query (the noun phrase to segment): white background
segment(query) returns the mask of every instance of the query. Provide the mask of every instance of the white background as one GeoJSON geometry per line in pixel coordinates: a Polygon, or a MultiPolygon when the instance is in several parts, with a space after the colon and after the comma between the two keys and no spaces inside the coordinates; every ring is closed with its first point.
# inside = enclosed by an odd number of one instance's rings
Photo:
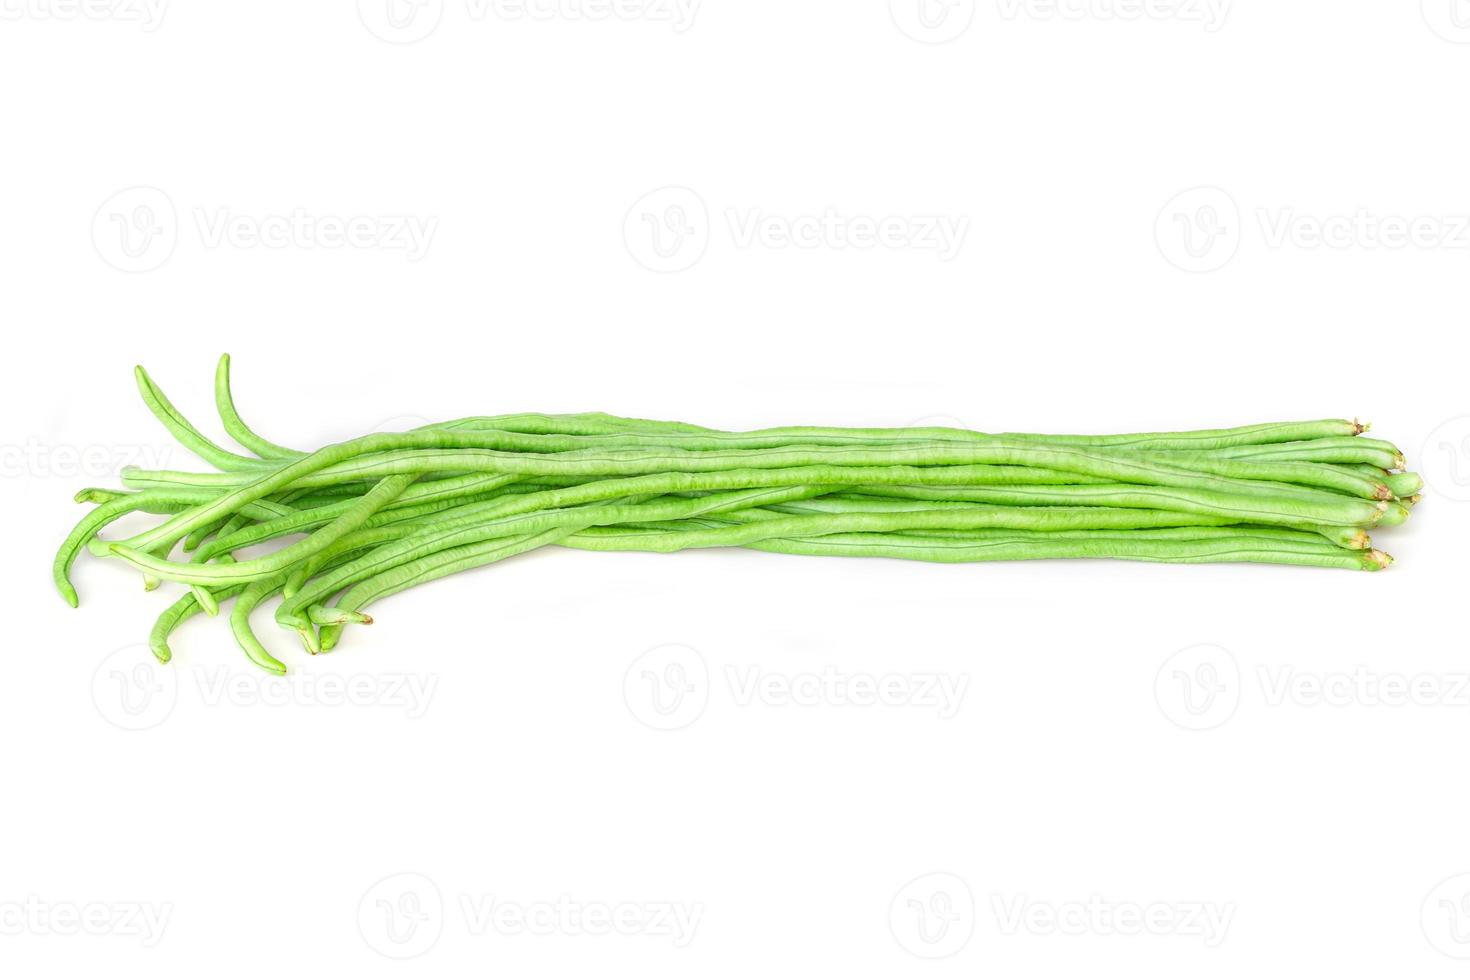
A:
{"type": "Polygon", "coordinates": [[[344,972],[357,976],[1005,976],[1461,975],[1470,949],[1466,759],[1464,544],[1470,508],[1465,329],[1470,8],[1461,0],[1268,4],[1113,0],[806,3],[439,4],[289,3],[66,6],[65,0],[2,0],[0,30],[4,318],[7,673],[0,691],[5,793],[0,811],[0,967],[8,975],[149,977],[344,972]],[[153,668],[141,642],[165,600],[121,568],[82,559],[80,611],[62,605],[45,573],[54,547],[81,511],[68,497],[140,460],[193,468],[139,404],[128,372],[139,361],[211,433],[210,375],[222,350],[233,353],[241,411],[267,436],[299,446],[470,413],[601,410],[738,428],[798,422],[901,425],[929,419],[991,430],[1116,431],[1361,415],[1433,480],[1412,523],[1377,540],[1400,560],[1389,573],[1071,563],[940,566],[715,552],[665,556],[541,552],[389,600],[331,656],[308,659],[261,614],[258,629],[294,673],[274,684],[245,663],[219,620],[182,629],[170,668],[153,668]],[[862,706],[828,689],[790,704],[778,690],[829,670],[849,682],[891,682],[900,702],[862,706]],[[568,910],[620,909],[634,935],[593,935],[568,910]],[[671,717],[654,711],[648,680],[683,677],[692,691],[671,717]],[[936,678],[960,693],[952,714],[924,695],[936,678]],[[98,916],[95,936],[67,926],[70,913],[98,916]],[[964,229],[941,249],[927,228],[964,229]],[[347,704],[322,679],[352,679],[347,704]]]}

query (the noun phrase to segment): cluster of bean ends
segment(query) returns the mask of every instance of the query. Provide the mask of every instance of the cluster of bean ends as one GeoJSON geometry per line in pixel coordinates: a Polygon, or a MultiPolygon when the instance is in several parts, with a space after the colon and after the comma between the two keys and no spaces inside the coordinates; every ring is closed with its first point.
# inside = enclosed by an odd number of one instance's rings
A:
{"type": "Polygon", "coordinates": [[[234,598],[229,625],[251,662],[276,674],[287,669],[253,634],[249,616],[264,600],[283,595],[275,618],[313,654],[334,648],[345,626],[372,622],[366,607],[404,589],[548,545],[595,551],[670,551],[729,546],[800,555],[889,557],[945,562],[1064,558],[1107,558],[1176,563],[1263,562],[1372,571],[1392,563],[1369,543],[1369,529],[1403,523],[1423,486],[1393,444],[1361,435],[1367,426],[1342,420],[1258,424],[1231,429],[1101,436],[993,435],[953,428],[866,429],[799,427],[731,433],[687,424],[592,414],[477,416],[400,433],[375,433],[308,452],[267,441],[242,422],[231,396],[227,354],[216,370],[215,398],[225,431],[250,455],[234,452],[209,439],[180,414],[140,367],[135,371],[143,399],[178,441],[220,472],[202,473],[124,469],[126,490],[85,489],[75,499],[97,505],[72,531],[55,557],[54,579],[69,604],[78,604],[68,573],[82,549],[134,565],[150,589],[167,580],[189,589],[157,620],[149,644],[160,661],[170,660],[169,635],[184,619],[234,598]],[[167,515],[158,525],[121,541],[99,535],[119,518],[136,513],[167,515]]]}

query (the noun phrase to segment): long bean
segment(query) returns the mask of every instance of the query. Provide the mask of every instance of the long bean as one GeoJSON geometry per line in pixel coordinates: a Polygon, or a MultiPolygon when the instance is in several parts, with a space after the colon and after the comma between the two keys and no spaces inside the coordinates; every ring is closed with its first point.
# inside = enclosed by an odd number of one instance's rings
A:
{"type": "Polygon", "coordinates": [[[1247,536],[1213,539],[1165,540],[1111,536],[1084,539],[1036,540],[1001,539],[991,540],[893,538],[884,534],[846,534],[811,536],[761,536],[748,526],[707,527],[683,531],[644,531],[615,528],[588,529],[564,538],[560,544],[584,550],[668,552],[696,548],[739,546],[797,554],[903,558],[939,562],[1004,561],[1055,558],[1104,558],[1171,563],[1250,562],[1302,565],[1359,570],[1381,570],[1391,561],[1384,553],[1295,547],[1272,541],[1256,541],[1247,536]]]}
{"type": "Polygon", "coordinates": [[[215,392],[216,406],[226,432],[241,445],[263,459],[289,459],[298,458],[306,454],[273,443],[256,434],[243,420],[236,409],[230,384],[230,357],[227,353],[221,355],[215,374],[215,392]]]}
{"type": "Polygon", "coordinates": [[[1106,435],[1047,435],[1032,433],[1002,433],[995,435],[947,427],[877,428],[789,427],[732,432],[687,425],[590,413],[573,416],[528,415],[469,418],[442,424],[440,428],[488,428],[546,434],[607,435],[645,432],[661,435],[670,444],[692,448],[712,442],[722,443],[724,448],[750,448],[797,443],[839,445],[921,440],[965,442],[989,439],[1022,440],[1056,446],[1130,448],[1157,450],[1201,450],[1359,435],[1367,429],[1359,423],[1340,420],[1256,424],[1224,429],[1106,435]]]}
{"type": "Polygon", "coordinates": [[[203,435],[176,409],[140,365],[134,369],[137,385],[146,405],[180,443],[210,464],[222,470],[252,470],[261,462],[225,450],[203,435]]]}
{"type": "MultiPolygon", "coordinates": [[[[1210,460],[1210,467],[1233,465],[1246,475],[1234,478],[1189,469],[1185,461],[1175,465],[1157,462],[1155,458],[1066,447],[1041,446],[999,440],[961,444],[932,443],[912,446],[854,447],[803,446],[768,449],[696,452],[683,449],[579,451],[550,454],[525,454],[477,446],[418,446],[412,444],[442,433],[427,431],[399,434],[400,445],[361,449],[354,460],[321,467],[314,480],[373,479],[395,473],[420,473],[432,471],[517,473],[528,476],[614,477],[663,472],[709,473],[727,469],[776,469],[803,466],[862,467],[947,467],[951,466],[1034,467],[1115,481],[1160,486],[1196,486],[1224,491],[1253,492],[1252,480],[1278,480],[1263,471],[1281,472],[1279,468],[1247,461],[1230,464],[1210,460]]],[[[974,477],[1007,471],[973,470],[974,477]]],[[[1388,499],[1386,488],[1366,496],[1388,499]]],[[[1012,470],[1022,483],[1026,473],[1012,470]]]]}
{"type": "Polygon", "coordinates": [[[595,413],[473,416],[400,433],[375,433],[305,452],[267,440],[244,422],[235,404],[228,355],[215,366],[214,401],[226,434],[252,456],[225,449],[188,420],[140,367],[135,373],[144,403],[178,441],[215,469],[208,473],[124,468],[124,491],[87,488],[76,499],[95,505],[68,534],[53,560],[52,576],[66,602],[78,603],[69,574],[80,551],[122,559],[141,572],[147,589],[169,579],[190,590],[162,613],[149,637],[152,651],[167,662],[169,634],[189,617],[232,599],[230,626],[247,658],[266,671],[285,672],[251,629],[251,612],[281,594],[275,618],[313,653],[334,648],[345,626],[371,621],[365,607],[395,592],[555,543],[579,550],[668,552],[727,547],[816,556],[870,556],[957,563],[1064,557],[1182,563],[1228,561],[1379,571],[1392,560],[1373,547],[1367,532],[1404,523],[1424,487],[1393,443],[1363,436],[1366,426],[1341,419],[1260,424],[1223,429],[1095,435],[995,434],[943,427],[865,428],[802,426],[737,431],[595,413]],[[102,537],[110,524],[131,513],[159,513],[161,521],[120,541],[102,537]]]}

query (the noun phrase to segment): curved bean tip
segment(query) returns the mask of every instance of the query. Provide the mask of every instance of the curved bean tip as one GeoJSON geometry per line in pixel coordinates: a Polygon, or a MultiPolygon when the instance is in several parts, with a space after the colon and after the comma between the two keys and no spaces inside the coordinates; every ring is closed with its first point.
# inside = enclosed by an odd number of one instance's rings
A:
{"type": "Polygon", "coordinates": [[[199,606],[208,617],[216,617],[220,611],[218,603],[211,592],[203,586],[193,586],[191,590],[199,606]]]}
{"type": "Polygon", "coordinates": [[[79,605],[79,598],[75,589],[68,580],[63,582],[58,582],[58,590],[66,603],[72,608],[77,608],[79,605]]]}
{"type": "Polygon", "coordinates": [[[171,661],[172,655],[171,650],[166,643],[158,642],[160,643],[150,644],[150,648],[156,659],[161,663],[167,663],[171,661]]]}
{"type": "Polygon", "coordinates": [[[332,626],[325,626],[321,628],[319,636],[322,652],[330,651],[336,647],[341,637],[342,630],[342,626],[338,625],[332,626]]]}
{"type": "MultiPolygon", "coordinates": [[[[242,629],[236,629],[236,638],[245,652],[248,659],[257,666],[266,671],[280,677],[287,673],[286,665],[267,651],[249,631],[247,625],[242,629]]],[[[236,612],[240,611],[238,606],[236,612]]]]}
{"type": "Polygon", "coordinates": [[[309,620],[299,612],[293,613],[288,611],[278,610],[276,617],[276,622],[284,628],[295,629],[302,629],[310,624],[309,620]]]}

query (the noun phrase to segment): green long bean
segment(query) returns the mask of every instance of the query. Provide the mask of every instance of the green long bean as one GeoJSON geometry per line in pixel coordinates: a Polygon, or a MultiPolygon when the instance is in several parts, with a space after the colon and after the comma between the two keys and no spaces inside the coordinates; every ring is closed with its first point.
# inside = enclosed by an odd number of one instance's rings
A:
{"type": "Polygon", "coordinates": [[[903,539],[880,534],[842,534],[805,537],[762,536],[747,526],[701,528],[681,531],[651,531],[616,528],[588,529],[564,538],[559,544],[584,550],[667,552],[695,548],[738,546],[806,555],[884,557],[943,562],[970,562],[1068,558],[1102,558],[1171,563],[1238,562],[1286,564],[1373,571],[1386,567],[1392,559],[1378,551],[1325,550],[1306,546],[1294,547],[1273,541],[1258,541],[1246,536],[1213,539],[1165,540],[1108,536],[1087,539],[1029,540],[903,539]]]}
{"type": "Polygon", "coordinates": [[[300,458],[304,453],[278,445],[260,436],[244,422],[236,409],[230,383],[230,355],[222,354],[217,365],[215,380],[215,392],[216,406],[226,432],[242,446],[266,460],[300,458]]]}
{"type": "Polygon", "coordinates": [[[1421,500],[1422,482],[1393,443],[1363,436],[1366,426],[1339,418],[1215,429],[1099,435],[994,434],[947,427],[867,428],[800,426],[734,431],[593,412],[468,417],[398,433],[375,433],[304,452],[264,438],[243,420],[235,403],[228,354],[215,365],[214,402],[225,434],[250,456],[226,449],[185,418],[142,367],[134,372],[143,402],[173,436],[215,472],[123,469],[124,490],[85,488],[75,499],[95,506],[71,529],[53,559],[52,576],[65,601],[78,604],[70,573],[81,551],[122,560],[142,573],[146,589],[174,580],[189,590],[161,613],[148,639],[155,657],[170,660],[169,636],[183,621],[233,600],[229,624],[247,659],[268,672],[286,671],[251,629],[252,612],[280,595],[274,618],[313,653],[333,649],[346,626],[370,622],[367,606],[405,589],[553,544],[576,550],[661,552],[730,547],[795,555],[905,558],[943,563],[1093,557],[1168,563],[1243,562],[1379,571],[1392,561],[1369,540],[1369,532],[1402,524],[1421,500]],[[118,540],[103,536],[114,522],[135,512],[161,515],[155,526],[118,540]]]}

